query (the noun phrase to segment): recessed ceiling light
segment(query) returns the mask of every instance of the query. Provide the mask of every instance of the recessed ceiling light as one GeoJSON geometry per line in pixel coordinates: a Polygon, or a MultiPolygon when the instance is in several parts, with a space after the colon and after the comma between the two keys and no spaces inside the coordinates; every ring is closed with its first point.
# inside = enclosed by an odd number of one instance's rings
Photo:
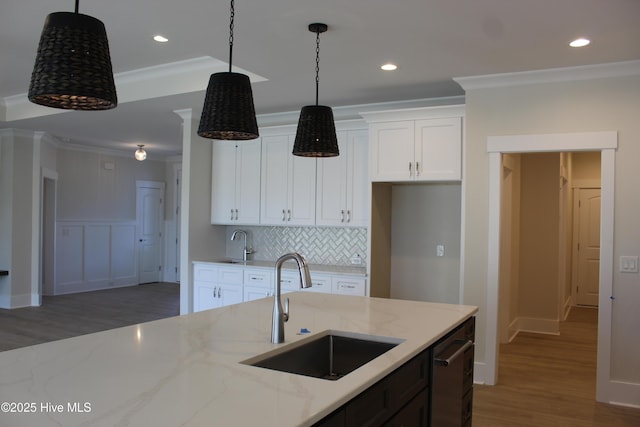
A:
{"type": "Polygon", "coordinates": [[[167,38],[163,36],[158,34],[159,35],[155,35],[153,38],[155,41],[163,43],[168,42],[168,40],[167,38]]]}
{"type": "Polygon", "coordinates": [[[582,47],[586,46],[590,44],[590,40],[589,40],[585,38],[578,38],[569,43],[570,46],[573,47],[582,47]]]}
{"type": "Polygon", "coordinates": [[[388,71],[392,71],[397,69],[397,67],[396,65],[391,63],[389,63],[382,65],[380,68],[383,70],[388,71]]]}

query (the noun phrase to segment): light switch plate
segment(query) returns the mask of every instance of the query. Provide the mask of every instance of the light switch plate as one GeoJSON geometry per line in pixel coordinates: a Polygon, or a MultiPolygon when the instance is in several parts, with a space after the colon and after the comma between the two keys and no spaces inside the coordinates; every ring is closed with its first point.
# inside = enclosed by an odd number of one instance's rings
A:
{"type": "Polygon", "coordinates": [[[638,273],[638,268],[639,256],[620,256],[620,264],[619,271],[627,273],[638,273]]]}
{"type": "Polygon", "coordinates": [[[437,256],[439,257],[443,257],[444,255],[445,249],[444,245],[440,244],[438,244],[436,248],[437,256]]]}

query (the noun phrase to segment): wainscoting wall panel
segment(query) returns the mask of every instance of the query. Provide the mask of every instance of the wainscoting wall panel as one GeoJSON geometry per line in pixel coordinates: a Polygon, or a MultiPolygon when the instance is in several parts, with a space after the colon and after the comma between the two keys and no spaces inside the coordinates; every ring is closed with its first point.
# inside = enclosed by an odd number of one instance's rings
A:
{"type": "Polygon", "coordinates": [[[136,222],[119,222],[115,223],[105,222],[98,222],[58,221],[56,225],[56,273],[55,294],[62,294],[134,285],[138,284],[137,271],[137,257],[135,241],[136,233],[136,222]]]}

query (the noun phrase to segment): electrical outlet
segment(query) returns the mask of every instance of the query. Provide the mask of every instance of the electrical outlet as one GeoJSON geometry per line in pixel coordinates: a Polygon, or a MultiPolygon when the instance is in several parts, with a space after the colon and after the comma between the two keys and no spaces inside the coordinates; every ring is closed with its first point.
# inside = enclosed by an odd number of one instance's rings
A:
{"type": "Polygon", "coordinates": [[[620,259],[619,271],[627,273],[638,273],[638,268],[639,256],[621,256],[620,259]]]}
{"type": "Polygon", "coordinates": [[[361,265],[362,263],[362,258],[358,255],[360,254],[356,254],[356,256],[352,257],[351,260],[350,259],[352,265],[361,265]]]}

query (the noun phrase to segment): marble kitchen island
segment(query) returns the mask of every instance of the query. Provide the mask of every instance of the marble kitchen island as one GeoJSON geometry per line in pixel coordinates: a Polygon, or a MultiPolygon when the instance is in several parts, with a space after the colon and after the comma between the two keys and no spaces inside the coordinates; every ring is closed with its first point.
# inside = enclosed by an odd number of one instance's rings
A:
{"type": "Polygon", "coordinates": [[[291,318],[285,325],[285,344],[271,344],[270,339],[273,298],[269,298],[4,352],[0,353],[0,400],[3,405],[0,420],[1,426],[135,426],[307,426],[319,421],[434,343],[448,332],[476,313],[477,307],[302,292],[289,293],[291,318]],[[403,342],[367,364],[334,382],[245,365],[239,362],[327,330],[400,338],[403,342]],[[309,329],[310,334],[296,334],[302,328],[309,329]]]}

